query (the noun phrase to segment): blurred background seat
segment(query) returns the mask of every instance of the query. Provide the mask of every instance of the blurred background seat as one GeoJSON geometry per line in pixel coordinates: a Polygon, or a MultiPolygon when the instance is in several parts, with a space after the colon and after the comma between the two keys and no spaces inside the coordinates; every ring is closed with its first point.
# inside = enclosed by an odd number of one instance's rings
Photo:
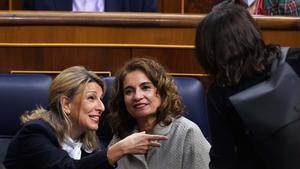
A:
{"type": "Polygon", "coordinates": [[[178,91],[186,108],[187,115],[186,113],[185,117],[186,117],[198,125],[201,130],[206,138],[210,141],[209,127],[207,113],[205,97],[205,91],[202,83],[198,79],[191,77],[174,77],[175,82],[178,88],[178,91]]]}
{"type": "Polygon", "coordinates": [[[27,111],[34,109],[38,106],[42,106],[47,109],[48,101],[48,89],[52,79],[50,76],[44,75],[39,75],[25,74],[27,75],[19,74],[0,74],[0,108],[1,106],[0,114],[1,118],[0,119],[0,162],[2,162],[5,156],[7,148],[9,144],[11,139],[16,133],[20,127],[20,122],[19,118],[21,114],[27,111]]]}

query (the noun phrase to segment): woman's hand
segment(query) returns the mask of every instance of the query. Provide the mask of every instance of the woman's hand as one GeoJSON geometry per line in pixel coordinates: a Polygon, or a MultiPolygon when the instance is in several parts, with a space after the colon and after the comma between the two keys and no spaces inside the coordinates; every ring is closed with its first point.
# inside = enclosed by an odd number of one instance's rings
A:
{"type": "Polygon", "coordinates": [[[146,134],[144,130],[143,132],[135,133],[131,135],[128,136],[122,140],[113,145],[108,149],[107,156],[109,160],[110,164],[113,164],[125,155],[130,154],[145,154],[150,148],[155,147],[160,147],[160,143],[158,141],[166,140],[169,138],[165,137],[167,136],[146,134]]]}
{"type": "Polygon", "coordinates": [[[167,140],[167,138],[166,136],[158,135],[153,135],[147,134],[144,132],[138,132],[140,133],[136,133],[129,136],[120,141],[119,143],[123,145],[123,150],[124,154],[144,154],[152,147],[160,147],[160,143],[157,141],[163,140],[167,140]]]}

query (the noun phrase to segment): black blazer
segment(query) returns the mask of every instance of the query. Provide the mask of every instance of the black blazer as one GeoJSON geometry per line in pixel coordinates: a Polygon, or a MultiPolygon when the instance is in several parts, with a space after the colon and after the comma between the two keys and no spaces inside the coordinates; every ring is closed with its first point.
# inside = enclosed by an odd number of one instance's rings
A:
{"type": "Polygon", "coordinates": [[[62,149],[58,141],[54,131],[52,127],[46,122],[42,120],[34,120],[24,125],[17,134],[12,140],[10,145],[9,145],[5,159],[3,163],[7,169],[37,169],[41,168],[46,169],[52,169],[57,168],[64,169],[109,169],[114,168],[108,164],[108,160],[106,155],[107,151],[105,150],[96,152],[89,154],[83,152],[80,160],[75,160],[70,157],[67,152],[62,149]]]}
{"type": "MultiPolygon", "coordinates": [[[[157,8],[157,0],[105,0],[105,7],[104,11],[109,12],[156,12],[157,8]]],[[[41,10],[60,11],[72,11],[72,0],[22,0],[24,10],[41,10]]]]}

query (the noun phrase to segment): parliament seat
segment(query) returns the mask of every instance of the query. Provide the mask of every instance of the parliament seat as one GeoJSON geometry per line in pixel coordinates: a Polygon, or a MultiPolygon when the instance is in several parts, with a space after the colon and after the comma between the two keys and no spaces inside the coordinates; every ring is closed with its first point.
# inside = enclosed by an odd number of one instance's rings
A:
{"type": "Polygon", "coordinates": [[[48,104],[48,89],[52,79],[51,77],[46,75],[16,74],[0,74],[0,109],[0,146],[0,162],[2,162],[5,156],[7,148],[9,144],[11,139],[16,133],[20,127],[20,122],[19,118],[21,114],[27,111],[34,109],[38,106],[42,106],[46,108],[48,104]]]}
{"type": "Polygon", "coordinates": [[[208,120],[207,113],[205,97],[205,92],[204,88],[202,84],[198,79],[191,77],[175,77],[174,79],[176,84],[178,88],[179,95],[181,96],[183,102],[186,107],[187,114],[185,116],[192,121],[197,124],[203,133],[205,137],[209,140],[210,135],[209,132],[208,120]]]}

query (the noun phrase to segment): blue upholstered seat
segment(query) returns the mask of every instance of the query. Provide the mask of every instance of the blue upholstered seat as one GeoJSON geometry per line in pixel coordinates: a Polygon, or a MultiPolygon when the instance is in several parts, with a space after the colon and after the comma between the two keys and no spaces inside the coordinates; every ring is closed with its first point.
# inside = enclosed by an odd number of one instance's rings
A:
{"type": "MultiPolygon", "coordinates": [[[[205,100],[205,92],[203,86],[201,82],[195,78],[189,77],[174,77],[175,82],[178,88],[179,93],[185,106],[186,106],[186,110],[187,112],[186,117],[197,124],[201,129],[205,137],[209,140],[209,131],[207,115],[205,100]]],[[[107,78],[103,78],[108,87],[108,89],[105,95],[104,99],[104,103],[106,107],[106,111],[103,113],[102,120],[100,124],[100,129],[98,134],[102,145],[105,146],[108,144],[112,136],[111,132],[108,126],[108,124],[106,120],[106,115],[109,110],[108,109],[108,99],[110,94],[110,90],[109,88],[112,84],[114,79],[114,77],[105,77],[107,78]]]]}
{"type": "Polygon", "coordinates": [[[189,77],[174,77],[175,82],[178,88],[178,91],[186,108],[187,113],[186,117],[198,125],[202,131],[205,137],[209,140],[209,133],[208,120],[206,107],[205,96],[205,91],[201,82],[195,78],[189,77]]]}
{"type": "Polygon", "coordinates": [[[112,137],[112,132],[110,127],[106,118],[107,113],[109,112],[109,108],[108,103],[111,92],[112,82],[113,84],[114,77],[106,77],[102,79],[105,82],[106,90],[103,100],[103,102],[105,106],[105,112],[102,113],[101,118],[101,119],[97,133],[99,137],[101,147],[103,148],[107,147],[112,137]]]}
{"type": "Polygon", "coordinates": [[[50,84],[52,80],[50,76],[44,75],[34,75],[8,74],[0,74],[0,117],[1,115],[0,122],[0,162],[2,162],[6,152],[7,147],[13,135],[15,135],[18,130],[20,126],[19,118],[22,113],[34,109],[38,106],[46,107],[48,102],[48,89],[50,84]]]}

